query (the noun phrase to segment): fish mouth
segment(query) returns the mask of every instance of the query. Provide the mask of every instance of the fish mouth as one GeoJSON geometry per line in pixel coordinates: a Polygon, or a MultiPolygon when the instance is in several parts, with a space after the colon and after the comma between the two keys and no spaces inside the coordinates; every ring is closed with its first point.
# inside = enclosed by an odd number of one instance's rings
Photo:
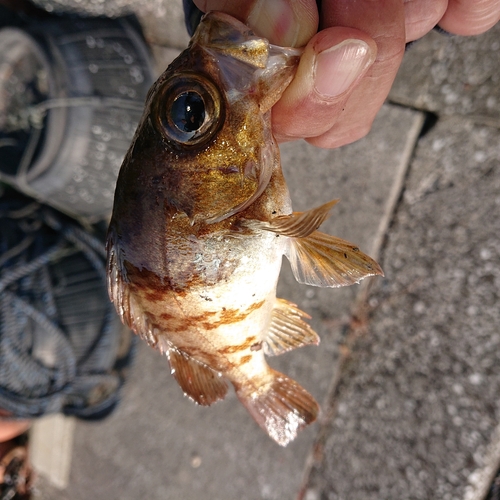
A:
{"type": "Polygon", "coordinates": [[[218,65],[228,90],[246,91],[252,87],[258,89],[262,96],[261,103],[261,112],[266,112],[277,102],[294,76],[303,49],[277,46],[269,43],[266,38],[256,35],[253,30],[238,20],[227,14],[215,11],[211,11],[204,16],[193,38],[193,43],[197,43],[205,50],[217,58],[218,65]]]}

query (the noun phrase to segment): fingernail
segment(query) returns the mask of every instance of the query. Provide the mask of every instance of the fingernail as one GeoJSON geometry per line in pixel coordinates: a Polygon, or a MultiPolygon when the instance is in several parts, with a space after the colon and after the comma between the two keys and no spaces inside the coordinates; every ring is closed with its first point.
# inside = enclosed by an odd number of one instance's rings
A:
{"type": "Polygon", "coordinates": [[[259,35],[269,39],[272,43],[284,46],[294,47],[297,42],[300,29],[300,25],[295,18],[293,10],[288,1],[284,0],[275,0],[271,1],[265,0],[258,0],[252,9],[247,19],[247,25],[259,35]]]}
{"type": "Polygon", "coordinates": [[[328,97],[338,96],[347,90],[354,81],[363,73],[370,61],[371,57],[368,44],[361,40],[349,39],[320,53],[316,57],[314,76],[314,84],[317,92],[322,95],[328,97]]]}

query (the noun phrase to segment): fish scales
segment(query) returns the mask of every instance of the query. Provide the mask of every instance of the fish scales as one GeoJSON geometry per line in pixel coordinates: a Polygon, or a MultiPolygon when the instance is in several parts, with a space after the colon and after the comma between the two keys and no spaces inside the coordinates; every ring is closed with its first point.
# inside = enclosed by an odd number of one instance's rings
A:
{"type": "Polygon", "coordinates": [[[266,356],[278,355],[306,344],[318,344],[319,338],[305,320],[309,316],[290,302],[275,297],[283,254],[287,256],[297,281],[310,285],[334,287],[353,284],[367,276],[383,274],[377,263],[350,243],[318,231],[336,200],[302,213],[294,213],[281,167],[278,147],[272,135],[270,110],[292,78],[300,56],[299,50],[272,46],[265,39],[255,36],[247,26],[225,14],[213,12],[205,16],[187,48],[166,70],[149,91],[143,116],[119,174],[107,242],[109,295],[123,321],[147,342],[167,355],[172,373],[186,395],[199,404],[209,405],[225,397],[230,382],[244,406],[270,437],[283,446],[292,441],[300,430],[315,420],[320,409],[312,396],[295,381],[267,366],[266,356]]]}

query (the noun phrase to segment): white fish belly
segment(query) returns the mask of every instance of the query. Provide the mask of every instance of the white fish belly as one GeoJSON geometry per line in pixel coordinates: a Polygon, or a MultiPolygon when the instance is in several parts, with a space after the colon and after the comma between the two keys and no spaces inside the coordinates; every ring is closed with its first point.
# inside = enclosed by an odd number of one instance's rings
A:
{"type": "Polygon", "coordinates": [[[220,273],[224,278],[214,283],[194,287],[184,296],[172,296],[168,303],[163,304],[163,313],[154,315],[160,346],[163,351],[172,346],[219,371],[229,372],[243,360],[251,371],[261,370],[265,361],[260,347],[270,324],[276,296],[276,288],[287,238],[263,231],[253,236],[210,243],[211,248],[203,255],[197,257],[207,279],[219,272],[221,266],[231,267],[231,274],[220,273]],[[206,257],[211,255],[217,256],[209,261],[206,257]],[[249,355],[254,358],[250,364],[249,355]],[[220,259],[221,255],[231,256],[220,259]]]}

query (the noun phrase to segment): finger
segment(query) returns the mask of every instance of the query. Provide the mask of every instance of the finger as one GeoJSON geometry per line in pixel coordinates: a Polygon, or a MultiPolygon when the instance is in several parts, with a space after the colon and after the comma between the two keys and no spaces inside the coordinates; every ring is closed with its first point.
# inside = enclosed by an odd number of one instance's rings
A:
{"type": "Polygon", "coordinates": [[[434,28],[442,18],[446,10],[448,4],[448,0],[405,0],[404,5],[406,39],[406,43],[419,39],[434,28]]]}
{"type": "Polygon", "coordinates": [[[3,443],[13,438],[22,434],[28,430],[32,422],[29,420],[2,420],[2,424],[0,427],[0,443],[3,443]]]}
{"type": "Polygon", "coordinates": [[[460,35],[475,35],[480,34],[486,31],[496,24],[500,19],[500,2],[497,0],[449,0],[448,8],[439,23],[440,27],[449,32],[460,35]]]}
{"type": "Polygon", "coordinates": [[[320,147],[332,148],[341,146],[357,140],[367,134],[376,115],[388,95],[404,54],[405,43],[404,4],[399,0],[386,0],[382,2],[374,2],[370,0],[324,0],[322,8],[324,22],[325,26],[334,25],[347,26],[361,30],[368,34],[377,43],[377,56],[375,61],[350,94],[342,110],[342,114],[329,131],[318,137],[308,139],[309,142],[320,147]]]}
{"type": "Polygon", "coordinates": [[[335,27],[325,29],[313,37],[306,47],[300,61],[296,75],[278,103],[274,107],[272,112],[273,124],[273,131],[278,141],[282,142],[298,138],[308,138],[323,134],[331,128],[341,114],[343,106],[356,84],[376,58],[376,43],[365,33],[349,28],[335,27]]]}
{"type": "Polygon", "coordinates": [[[318,13],[315,0],[250,0],[193,0],[198,8],[204,12],[211,10],[217,10],[229,14],[245,23],[254,30],[257,35],[267,38],[271,43],[283,46],[300,47],[305,45],[316,32],[318,27],[318,13]]]}

